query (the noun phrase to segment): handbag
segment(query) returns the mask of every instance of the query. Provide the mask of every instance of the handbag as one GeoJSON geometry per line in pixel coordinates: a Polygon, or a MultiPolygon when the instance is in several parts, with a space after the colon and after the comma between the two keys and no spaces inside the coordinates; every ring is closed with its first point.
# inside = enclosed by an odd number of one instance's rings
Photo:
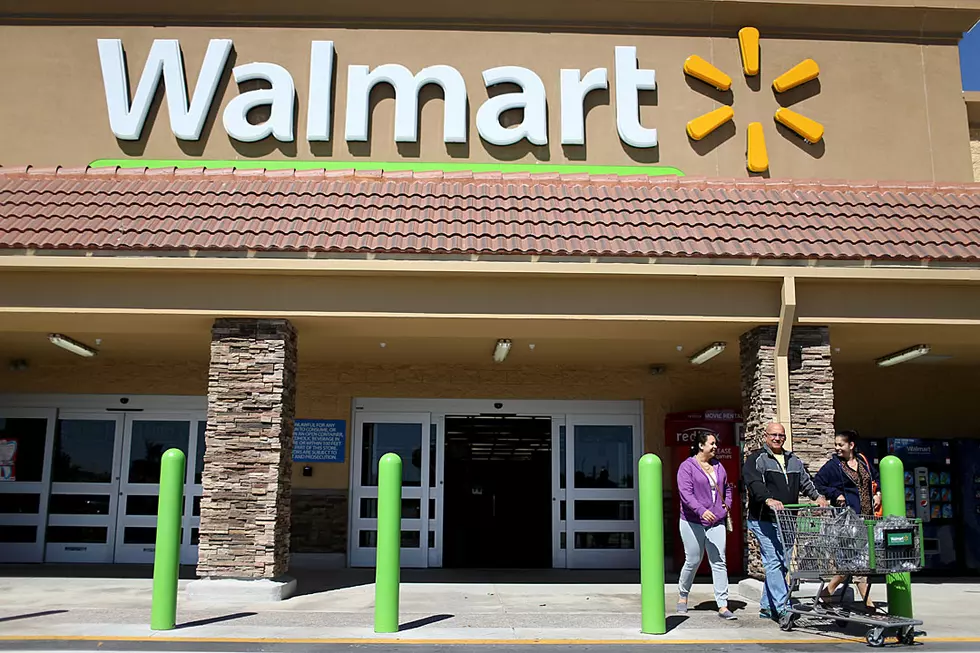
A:
{"type": "Polygon", "coordinates": [[[726,530],[729,532],[733,532],[733,524],[731,516],[731,512],[730,511],[726,513],[726,521],[725,519],[726,530]]]}
{"type": "MultiPolygon", "coordinates": [[[[871,487],[872,497],[878,493],[880,489],[878,483],[872,477],[871,482],[871,487]]],[[[874,517],[883,517],[883,502],[880,502],[878,506],[874,511],[874,517]]],[[[868,470],[870,477],[871,473],[871,467],[869,461],[863,453],[857,453],[864,462],[868,470]]]]}

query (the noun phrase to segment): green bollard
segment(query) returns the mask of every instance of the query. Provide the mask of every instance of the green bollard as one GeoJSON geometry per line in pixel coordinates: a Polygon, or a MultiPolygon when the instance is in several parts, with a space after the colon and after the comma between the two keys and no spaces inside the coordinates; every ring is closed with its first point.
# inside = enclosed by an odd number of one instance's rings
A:
{"type": "Polygon", "coordinates": [[[379,461],[377,540],[375,610],[375,633],[396,633],[399,628],[400,555],[401,525],[402,460],[396,453],[386,453],[379,461]]]}
{"type": "Polygon", "coordinates": [[[175,628],[180,552],[181,526],[185,472],[185,453],[173,447],[163,454],[161,464],[153,576],[151,619],[151,630],[170,630],[175,628]]]}
{"type": "MultiPolygon", "coordinates": [[[[881,460],[880,470],[883,516],[891,515],[903,517],[906,515],[905,503],[904,468],[902,461],[894,455],[890,455],[881,460]]],[[[888,611],[890,615],[912,618],[913,614],[911,583],[911,575],[907,573],[895,573],[886,575],[887,589],[888,611]]]]}
{"type": "Polygon", "coordinates": [[[642,456],[639,462],[639,473],[640,563],[641,585],[641,633],[658,635],[666,633],[666,618],[664,541],[663,520],[663,467],[661,459],[654,454],[649,453],[642,456]]]}

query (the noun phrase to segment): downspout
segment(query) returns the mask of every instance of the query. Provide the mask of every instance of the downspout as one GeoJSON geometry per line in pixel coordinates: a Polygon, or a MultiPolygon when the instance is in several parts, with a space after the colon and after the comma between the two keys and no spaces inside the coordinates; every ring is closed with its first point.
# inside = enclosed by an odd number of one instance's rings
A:
{"type": "Polygon", "coordinates": [[[792,450],[792,431],[790,409],[790,390],[788,356],[793,324],[796,316],[796,290],[795,277],[787,276],[783,279],[781,298],[781,306],[777,331],[775,350],[775,370],[777,413],[777,420],[785,427],[786,435],[785,448],[792,450]]]}

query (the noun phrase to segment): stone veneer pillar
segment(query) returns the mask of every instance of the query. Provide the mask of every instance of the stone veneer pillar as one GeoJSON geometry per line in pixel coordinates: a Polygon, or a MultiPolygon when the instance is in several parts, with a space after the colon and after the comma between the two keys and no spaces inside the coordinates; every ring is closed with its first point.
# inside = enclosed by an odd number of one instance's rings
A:
{"type": "MultiPolygon", "coordinates": [[[[834,409],[833,376],[828,327],[793,327],[790,341],[788,361],[789,372],[791,448],[801,459],[813,476],[834,451],[834,409]]],[[[762,446],[762,437],[766,424],[776,420],[777,411],[775,351],[777,327],[764,325],[746,332],[740,337],[741,385],[746,455],[762,446]]],[[[758,547],[754,537],[750,535],[748,539],[749,551],[749,573],[757,579],[763,576],[758,547]]]]}
{"type": "MultiPolygon", "coordinates": [[[[289,566],[291,479],[297,343],[296,333],[289,321],[278,319],[217,319],[213,325],[209,377],[205,464],[203,476],[198,576],[210,580],[268,580],[283,577],[289,566]]],[[[225,583],[224,592],[240,592],[225,583]]],[[[197,596],[205,594],[197,580],[197,596]]]]}

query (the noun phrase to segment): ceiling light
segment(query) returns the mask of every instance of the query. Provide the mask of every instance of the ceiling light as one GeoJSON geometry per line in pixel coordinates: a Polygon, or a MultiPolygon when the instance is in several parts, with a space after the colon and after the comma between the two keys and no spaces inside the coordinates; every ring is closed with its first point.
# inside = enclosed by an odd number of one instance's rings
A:
{"type": "Polygon", "coordinates": [[[48,337],[51,343],[75,354],[85,357],[93,357],[99,352],[95,349],[76,341],[61,334],[50,334],[48,337]]]}
{"type": "Polygon", "coordinates": [[[884,356],[876,360],[876,364],[881,367],[886,367],[909,361],[925,355],[929,353],[931,349],[929,345],[917,345],[910,348],[884,356]]]}
{"type": "Polygon", "coordinates": [[[691,356],[689,360],[692,364],[699,365],[704,363],[723,352],[726,347],[726,343],[722,342],[715,342],[706,348],[691,356]]]}
{"type": "Polygon", "coordinates": [[[499,363],[504,361],[508,355],[512,345],[512,341],[505,339],[499,339],[496,343],[493,355],[493,360],[499,363]]]}

